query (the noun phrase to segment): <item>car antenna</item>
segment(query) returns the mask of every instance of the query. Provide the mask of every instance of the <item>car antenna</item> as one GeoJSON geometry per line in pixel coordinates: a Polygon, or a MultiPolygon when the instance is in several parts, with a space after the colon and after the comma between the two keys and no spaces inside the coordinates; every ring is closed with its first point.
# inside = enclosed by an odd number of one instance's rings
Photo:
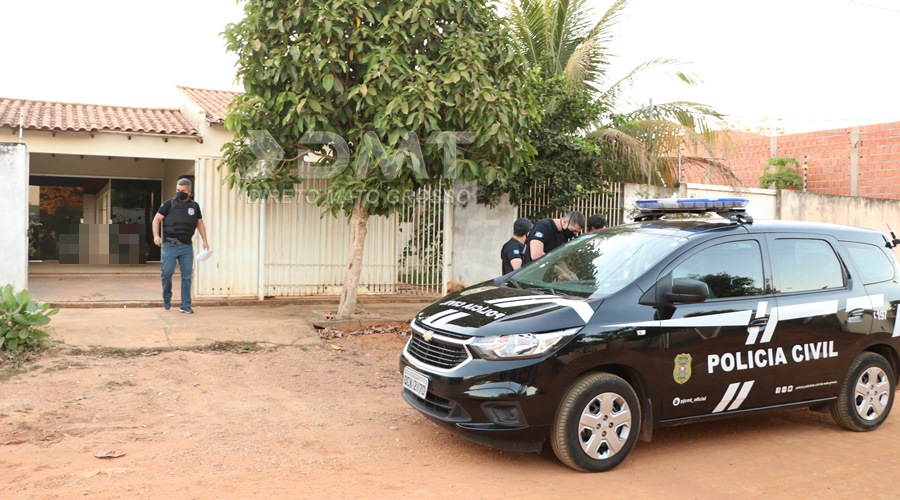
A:
{"type": "Polygon", "coordinates": [[[889,229],[892,240],[887,244],[888,248],[892,248],[897,247],[900,243],[900,239],[897,238],[889,223],[886,223],[889,229]]]}

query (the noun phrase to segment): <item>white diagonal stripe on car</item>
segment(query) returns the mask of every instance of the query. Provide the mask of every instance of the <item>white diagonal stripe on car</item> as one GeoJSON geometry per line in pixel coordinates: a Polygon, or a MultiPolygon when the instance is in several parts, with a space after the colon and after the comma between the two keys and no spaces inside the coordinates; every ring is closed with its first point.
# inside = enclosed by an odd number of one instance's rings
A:
{"type": "Polygon", "coordinates": [[[434,321],[438,320],[442,317],[459,312],[455,309],[446,309],[446,310],[436,313],[424,319],[423,322],[424,324],[429,325],[434,321]]]}
{"type": "Polygon", "coordinates": [[[722,399],[713,411],[713,413],[718,413],[724,410],[726,406],[730,403],[736,392],[740,383],[731,383],[728,387],[722,399]]]}
{"type": "Polygon", "coordinates": [[[585,302],[577,300],[566,299],[559,297],[551,296],[547,298],[537,298],[531,297],[513,302],[493,303],[498,307],[503,308],[542,304],[554,304],[571,308],[586,322],[590,320],[594,312],[591,306],[585,302]]]}
{"type": "Polygon", "coordinates": [[[734,401],[728,408],[729,411],[733,410],[738,409],[743,402],[746,398],[755,382],[754,379],[750,381],[744,382],[739,392],[737,397],[734,401]]]}
{"type": "Polygon", "coordinates": [[[895,322],[892,337],[896,337],[900,336],[900,304],[898,304],[896,313],[895,314],[895,322]]]}
{"type": "Polygon", "coordinates": [[[743,310],[725,313],[696,316],[657,321],[651,321],[617,324],[609,325],[613,327],[695,327],[720,326],[743,326],[748,324],[752,315],[752,310],[743,310]]]}
{"type": "Polygon", "coordinates": [[[470,315],[464,312],[458,312],[451,315],[445,316],[431,323],[431,326],[438,327],[445,325],[453,321],[470,315]]]}
{"type": "Polygon", "coordinates": [[[838,299],[818,302],[804,303],[783,306],[773,307],[763,336],[760,343],[766,343],[770,341],[774,333],[775,328],[778,322],[786,320],[808,318],[808,317],[828,315],[837,313],[838,307],[838,299]]]}
{"type": "Polygon", "coordinates": [[[762,338],[760,343],[766,343],[770,341],[774,335],[774,331],[776,327],[779,320],[779,311],[780,311],[778,307],[773,307],[770,312],[768,320],[766,324],[762,338]]]}
{"type": "Polygon", "coordinates": [[[497,299],[486,300],[485,302],[491,304],[498,305],[507,302],[517,302],[525,300],[533,299],[537,299],[556,298],[556,295],[532,295],[530,296],[521,296],[509,297],[497,299]]]}
{"type": "Polygon", "coordinates": [[[755,343],[757,339],[759,332],[759,326],[749,326],[748,329],[748,337],[744,345],[751,345],[755,343]]]}
{"type": "Polygon", "coordinates": [[[760,301],[758,304],[756,314],[756,318],[760,318],[766,316],[767,314],[767,301],[760,301]]]}

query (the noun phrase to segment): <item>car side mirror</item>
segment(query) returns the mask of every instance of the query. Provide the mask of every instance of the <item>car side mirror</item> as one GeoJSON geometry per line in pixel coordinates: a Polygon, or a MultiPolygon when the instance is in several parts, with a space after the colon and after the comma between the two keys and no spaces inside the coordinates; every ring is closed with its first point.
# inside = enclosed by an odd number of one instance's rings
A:
{"type": "Polygon", "coordinates": [[[706,283],[698,280],[690,279],[681,279],[674,283],[671,292],[666,292],[665,297],[673,303],[695,303],[704,302],[709,296],[709,289],[706,283]]]}

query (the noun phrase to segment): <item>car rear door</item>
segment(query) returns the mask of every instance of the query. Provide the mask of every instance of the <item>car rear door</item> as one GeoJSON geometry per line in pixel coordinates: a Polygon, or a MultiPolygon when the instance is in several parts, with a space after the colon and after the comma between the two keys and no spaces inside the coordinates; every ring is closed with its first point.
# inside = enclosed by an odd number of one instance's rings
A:
{"type": "Polygon", "coordinates": [[[762,237],[750,234],[718,238],[705,243],[682,255],[662,272],[657,287],[664,289],[683,279],[702,280],[709,288],[709,297],[701,303],[680,303],[670,307],[659,307],[661,360],[663,366],[661,407],[658,411],[661,420],[675,420],[747,410],[767,405],[774,387],[774,360],[759,337],[774,301],[767,284],[768,269],[762,237]]]}
{"type": "Polygon", "coordinates": [[[872,325],[870,329],[870,334],[889,334],[893,338],[900,337],[900,321],[897,320],[900,315],[900,289],[896,281],[898,275],[896,263],[896,259],[891,250],[886,247],[886,241],[881,241],[856,242],[842,241],[841,245],[855,270],[854,278],[862,281],[872,302],[872,325]]]}
{"type": "Polygon", "coordinates": [[[773,280],[776,291],[776,304],[764,333],[783,355],[783,361],[777,365],[774,404],[785,404],[800,401],[813,401],[833,397],[846,366],[858,352],[861,335],[867,335],[871,329],[873,304],[861,280],[852,279],[840,254],[838,241],[827,235],[769,234],[767,238],[773,266],[773,280]]]}

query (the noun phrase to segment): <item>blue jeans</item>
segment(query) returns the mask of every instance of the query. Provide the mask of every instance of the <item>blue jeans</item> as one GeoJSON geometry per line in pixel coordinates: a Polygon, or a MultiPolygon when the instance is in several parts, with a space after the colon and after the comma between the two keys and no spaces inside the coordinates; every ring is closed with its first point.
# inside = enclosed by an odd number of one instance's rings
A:
{"type": "Polygon", "coordinates": [[[193,248],[192,244],[176,244],[164,242],[162,247],[161,256],[161,272],[163,300],[170,303],[172,296],[172,279],[175,269],[177,259],[180,270],[181,276],[181,308],[190,307],[191,303],[191,284],[194,261],[193,248]]]}

